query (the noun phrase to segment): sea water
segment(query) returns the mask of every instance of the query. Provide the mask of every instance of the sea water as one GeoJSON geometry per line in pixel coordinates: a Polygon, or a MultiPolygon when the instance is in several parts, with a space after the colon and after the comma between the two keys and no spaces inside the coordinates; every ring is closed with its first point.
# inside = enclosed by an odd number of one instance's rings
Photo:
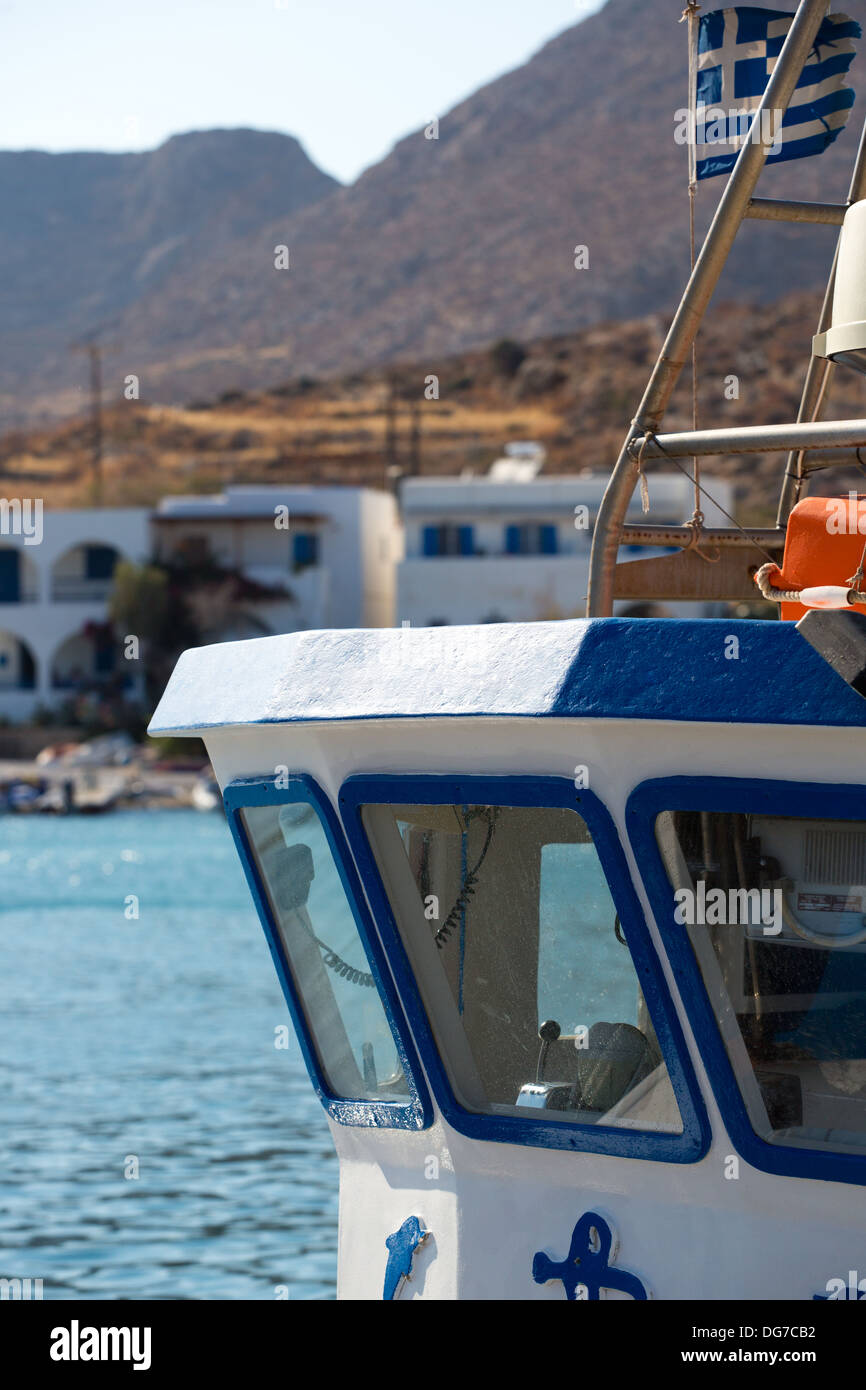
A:
{"type": "Polygon", "coordinates": [[[168,810],[67,817],[4,816],[0,829],[0,1278],[41,1280],[44,1299],[305,1299],[334,1297],[336,1275],[337,1164],[323,1111],[310,1084],[291,1029],[285,1048],[286,1009],[225,821],[220,813],[168,810]]]}

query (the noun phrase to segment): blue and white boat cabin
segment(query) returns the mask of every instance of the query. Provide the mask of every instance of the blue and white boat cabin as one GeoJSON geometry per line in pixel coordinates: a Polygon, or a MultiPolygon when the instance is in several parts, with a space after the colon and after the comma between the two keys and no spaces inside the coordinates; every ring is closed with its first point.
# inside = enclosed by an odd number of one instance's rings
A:
{"type": "Polygon", "coordinates": [[[339,1295],[346,1298],[523,1299],[797,1299],[849,1297],[849,1272],[864,1266],[861,1187],[866,1173],[866,702],[791,622],[602,620],[447,629],[303,633],[190,650],[180,660],[151,726],[152,732],[202,735],[224,794],[229,820],[312,1079],[327,1112],[340,1163],[339,1295]]]}

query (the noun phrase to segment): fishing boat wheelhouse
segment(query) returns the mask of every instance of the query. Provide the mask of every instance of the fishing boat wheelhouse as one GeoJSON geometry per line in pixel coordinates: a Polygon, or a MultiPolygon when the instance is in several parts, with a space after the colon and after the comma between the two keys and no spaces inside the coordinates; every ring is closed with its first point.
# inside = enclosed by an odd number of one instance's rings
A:
{"type": "MultiPolygon", "coordinates": [[[[852,1191],[866,1182],[866,674],[862,530],[833,530],[805,487],[817,469],[852,461],[866,444],[866,421],[819,422],[833,360],[855,365],[866,348],[866,311],[855,304],[862,282],[866,148],[862,140],[847,204],[775,203],[752,196],[768,145],[745,142],[609,485],[595,532],[588,619],[551,623],[292,634],[193,650],[180,658],[150,731],[203,736],[312,1080],[326,1109],[340,1162],[339,1295],[352,1298],[815,1299],[861,1296],[864,1224],[852,1191]],[[658,435],[657,429],[739,224],[745,216],[845,225],[796,424],[658,435]],[[698,508],[685,529],[625,525],[630,494],[650,460],[776,449],[789,453],[777,528],[707,532],[698,508]],[[754,583],[795,622],[612,619],[616,597],[738,599],[757,594],[754,583]],[[679,547],[677,555],[617,565],[621,543],[679,547]]],[[[787,107],[827,14],[827,0],[802,0],[755,115],[787,107]]]]}
{"type": "Polygon", "coordinates": [[[811,1298],[862,1262],[862,1229],[852,1215],[849,1184],[866,1183],[866,790],[857,778],[858,749],[866,753],[863,700],[789,623],[608,619],[478,628],[289,635],[194,650],[182,657],[154,720],[154,732],[202,734],[224,793],[231,826],[313,1080],[328,1113],[341,1167],[339,1291],[343,1297],[381,1297],[396,1238],[410,1222],[413,1250],[397,1242],[409,1294],[440,1298],[562,1298],[573,1234],[587,1217],[586,1258],[611,1240],[600,1281],[608,1296],[811,1298]],[[741,894],[740,914],[699,912],[699,884],[705,898],[741,894]]]}

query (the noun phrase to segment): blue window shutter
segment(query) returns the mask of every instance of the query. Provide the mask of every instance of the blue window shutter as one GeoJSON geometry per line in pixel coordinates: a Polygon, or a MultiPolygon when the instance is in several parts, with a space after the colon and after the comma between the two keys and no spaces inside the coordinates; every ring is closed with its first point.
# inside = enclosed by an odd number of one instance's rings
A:
{"type": "Polygon", "coordinates": [[[459,553],[462,555],[472,555],[474,552],[474,535],[472,526],[461,526],[459,529],[459,553]]]}
{"type": "Polygon", "coordinates": [[[423,527],[423,552],[425,556],[437,556],[439,553],[439,533],[437,527],[431,525],[423,527]]]}
{"type": "Polygon", "coordinates": [[[318,536],[308,533],[298,533],[294,535],[293,550],[294,565],[298,567],[317,565],[318,560],[318,536]]]}
{"type": "Polygon", "coordinates": [[[506,528],[506,553],[514,555],[520,553],[520,537],[521,539],[520,527],[516,525],[508,525],[506,528]]]}
{"type": "Polygon", "coordinates": [[[7,603],[16,603],[20,601],[20,556],[17,550],[9,548],[0,550],[0,602],[7,603]]]}
{"type": "Polygon", "coordinates": [[[556,554],[558,550],[558,540],[557,529],[555,525],[548,524],[540,526],[540,547],[541,553],[547,555],[556,554]]]}

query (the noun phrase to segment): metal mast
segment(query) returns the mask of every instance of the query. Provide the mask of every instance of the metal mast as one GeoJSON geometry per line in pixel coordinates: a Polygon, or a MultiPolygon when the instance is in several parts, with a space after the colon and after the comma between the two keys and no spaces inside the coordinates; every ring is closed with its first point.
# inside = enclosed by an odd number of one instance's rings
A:
{"type": "MultiPolygon", "coordinates": [[[[617,597],[743,597],[750,579],[744,536],[750,536],[758,545],[781,552],[787,516],[809,472],[853,460],[856,448],[866,446],[866,419],[816,424],[832,365],[812,356],[797,422],[790,425],[695,431],[666,436],[656,434],[742,222],[746,218],[841,225],[847,206],[866,195],[866,126],[861,142],[846,204],[807,203],[788,200],[755,199],[753,195],[772,143],[773,119],[764,120],[764,113],[786,112],[829,6],[829,0],[801,0],[753,121],[752,129],[762,137],[745,139],[610,479],[601,504],[593,536],[587,616],[608,616],[617,597]],[[639,459],[704,456],[726,453],[758,453],[770,450],[790,451],[788,473],[782,490],[777,531],[704,531],[703,535],[721,549],[723,564],[708,566],[694,555],[695,531],[683,535],[683,528],[624,525],[628,507],[639,476],[639,459]],[[621,541],[646,545],[670,545],[672,540],[684,546],[681,555],[615,565],[621,541]]],[[[834,276],[832,272],[818,331],[829,324],[834,276]]]]}

